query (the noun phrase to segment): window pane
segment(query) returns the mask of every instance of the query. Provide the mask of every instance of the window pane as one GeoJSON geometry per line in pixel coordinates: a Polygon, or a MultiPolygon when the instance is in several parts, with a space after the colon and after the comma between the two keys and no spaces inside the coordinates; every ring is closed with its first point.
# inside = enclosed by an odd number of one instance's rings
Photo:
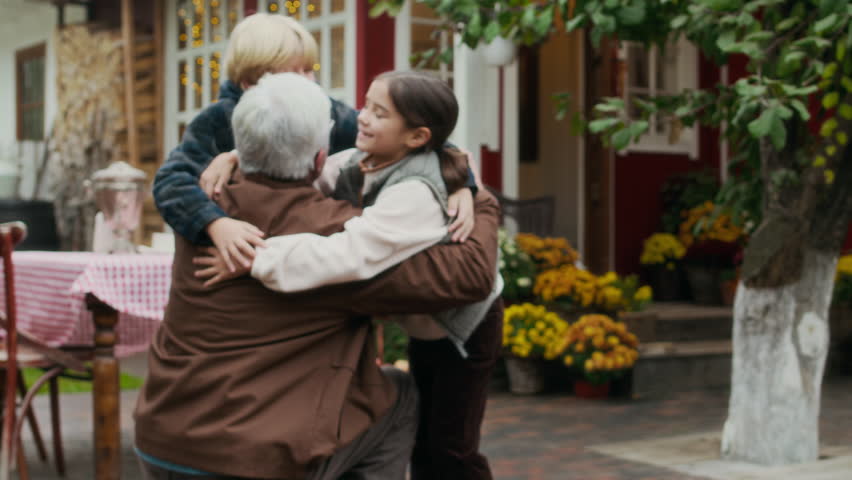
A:
{"type": "Polygon", "coordinates": [[[321,11],[321,0],[307,0],[307,5],[308,17],[313,18],[321,16],[322,12],[321,11]]]}
{"type": "Polygon", "coordinates": [[[204,57],[199,56],[195,58],[195,64],[193,82],[192,86],[194,93],[194,108],[199,109],[203,107],[202,89],[204,62],[204,57]]]}
{"type": "Polygon", "coordinates": [[[344,58],[345,52],[344,25],[336,26],[331,29],[331,88],[343,88],[345,84],[344,58]]]}
{"type": "Polygon", "coordinates": [[[23,139],[31,140],[40,140],[43,138],[44,122],[44,113],[42,105],[34,108],[27,109],[22,112],[23,139]]]}
{"type": "Polygon", "coordinates": [[[660,52],[662,59],[657,61],[656,86],[658,93],[672,93],[678,91],[677,80],[677,45],[669,45],[664,52],[660,52]]]}
{"type": "Polygon", "coordinates": [[[227,9],[228,31],[229,35],[232,30],[233,30],[239,19],[238,10],[240,6],[240,0],[227,0],[227,9]]]}
{"type": "Polygon", "coordinates": [[[628,52],[629,61],[628,70],[629,86],[633,87],[648,88],[649,82],[648,54],[644,47],[637,45],[630,45],[628,52]]]}
{"type": "Polygon", "coordinates": [[[285,3],[285,7],[287,7],[287,11],[290,16],[295,19],[299,20],[301,19],[302,7],[303,6],[301,0],[287,0],[285,3]]]}
{"type": "Polygon", "coordinates": [[[182,49],[186,48],[188,40],[188,33],[191,26],[191,22],[189,15],[190,2],[187,0],[182,0],[177,3],[178,38],[178,49],[182,49]]]}
{"type": "Polygon", "coordinates": [[[334,12],[340,12],[345,10],[345,0],[331,0],[331,11],[334,12]]]}
{"type": "MultiPolygon", "coordinates": [[[[314,38],[317,44],[317,50],[319,57],[318,62],[321,61],[322,55],[322,49],[321,44],[322,36],[320,31],[312,31],[311,34],[314,38]]],[[[314,65],[314,71],[319,72],[321,65],[319,62],[314,65]]]]}
{"type": "Polygon", "coordinates": [[[209,0],[209,4],[210,40],[213,42],[218,42],[224,39],[223,34],[223,30],[225,26],[221,13],[222,13],[222,9],[221,0],[209,0]]]}
{"type": "Polygon", "coordinates": [[[670,125],[671,121],[671,117],[658,114],[655,117],[655,124],[652,131],[656,133],[661,135],[666,134],[669,130],[670,125]]]}
{"type": "Polygon", "coordinates": [[[215,102],[218,98],[221,79],[220,78],[220,63],[221,52],[213,52],[211,55],[209,64],[210,84],[210,101],[215,102]]]}
{"type": "Polygon", "coordinates": [[[637,94],[634,91],[628,94],[627,106],[628,114],[631,119],[640,119],[642,116],[642,110],[637,105],[635,99],[638,99],[647,101],[649,96],[645,95],[637,94]]]}
{"type": "Polygon", "coordinates": [[[204,8],[203,4],[199,0],[192,9],[191,7],[192,20],[191,23],[191,47],[196,48],[203,46],[204,42],[204,30],[205,26],[203,22],[204,8]]]}
{"type": "Polygon", "coordinates": [[[178,138],[182,140],[184,133],[186,129],[186,123],[181,122],[178,126],[178,138]]]}
{"type": "Polygon", "coordinates": [[[44,89],[44,58],[40,57],[25,62],[21,65],[22,73],[22,91],[23,89],[22,102],[25,104],[29,104],[43,101],[44,89]]]}
{"type": "Polygon", "coordinates": [[[178,101],[178,111],[181,112],[185,111],[187,106],[186,95],[186,88],[189,82],[189,67],[185,61],[180,61],[178,70],[179,74],[178,101]]]}

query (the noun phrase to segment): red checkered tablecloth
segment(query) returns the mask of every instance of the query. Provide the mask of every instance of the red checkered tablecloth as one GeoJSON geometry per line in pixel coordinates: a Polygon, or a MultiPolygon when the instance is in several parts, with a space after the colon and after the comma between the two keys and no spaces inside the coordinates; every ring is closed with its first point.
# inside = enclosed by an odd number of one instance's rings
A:
{"type": "MultiPolygon", "coordinates": [[[[146,350],[162,319],[170,287],[172,254],[139,254],[113,255],[79,252],[20,251],[13,254],[18,312],[18,328],[27,331],[53,346],[92,344],[94,326],[85,304],[85,294],[91,293],[120,313],[117,334],[116,356],[121,357],[146,350]]],[[[5,308],[5,296],[1,296],[0,303],[5,308]]]]}

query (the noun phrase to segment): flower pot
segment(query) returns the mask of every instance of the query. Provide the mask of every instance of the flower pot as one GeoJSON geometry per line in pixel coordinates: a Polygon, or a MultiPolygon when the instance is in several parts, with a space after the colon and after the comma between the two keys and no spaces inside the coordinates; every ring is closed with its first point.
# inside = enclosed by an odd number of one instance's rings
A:
{"type": "Polygon", "coordinates": [[[574,392],[577,397],[586,398],[604,398],[608,397],[610,388],[610,382],[606,382],[601,384],[594,384],[584,379],[576,379],[574,382],[574,392]]]}
{"type": "Polygon", "coordinates": [[[676,267],[671,270],[664,265],[648,265],[645,271],[648,282],[653,290],[654,301],[673,301],[684,300],[686,297],[686,290],[685,279],[682,270],[676,267]]]}
{"type": "Polygon", "coordinates": [[[544,390],[545,382],[544,372],[540,361],[536,359],[523,358],[510,356],[505,358],[506,369],[509,381],[509,388],[512,393],[526,395],[539,393],[544,390]]]}
{"type": "Polygon", "coordinates": [[[720,277],[720,268],[700,265],[688,265],[686,268],[686,274],[693,299],[697,304],[718,305],[722,304],[721,286],[720,277]]]}
{"type": "Polygon", "coordinates": [[[727,306],[733,306],[734,304],[736,292],[738,285],[739,281],[736,279],[732,279],[721,282],[721,293],[722,303],[727,306]]]}

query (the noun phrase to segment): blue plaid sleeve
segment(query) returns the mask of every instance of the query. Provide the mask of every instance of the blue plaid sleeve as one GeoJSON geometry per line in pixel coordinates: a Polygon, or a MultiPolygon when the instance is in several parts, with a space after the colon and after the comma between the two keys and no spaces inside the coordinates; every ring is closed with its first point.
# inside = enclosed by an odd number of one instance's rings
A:
{"type": "Polygon", "coordinates": [[[204,229],[210,222],[226,215],[222,209],[206,195],[199,185],[199,179],[201,174],[213,158],[220,153],[232,150],[234,146],[229,113],[233,106],[221,101],[213,104],[199,114],[189,125],[179,146],[173,150],[156,174],[153,189],[155,203],[163,218],[176,232],[195,244],[212,244],[204,229]]]}

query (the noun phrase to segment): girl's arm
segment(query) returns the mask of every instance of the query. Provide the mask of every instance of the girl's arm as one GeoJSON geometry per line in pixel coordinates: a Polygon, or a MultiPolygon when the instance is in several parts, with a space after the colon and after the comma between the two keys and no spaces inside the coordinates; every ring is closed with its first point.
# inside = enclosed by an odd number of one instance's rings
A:
{"type": "Polygon", "coordinates": [[[364,210],[362,215],[345,222],[344,231],[325,237],[312,234],[299,234],[273,237],[266,240],[267,248],[259,248],[250,273],[270,289],[283,292],[294,292],[312,289],[320,286],[368,279],[442,240],[448,234],[443,211],[430,190],[423,182],[412,180],[388,187],[379,196],[375,204],[364,210]]]}

